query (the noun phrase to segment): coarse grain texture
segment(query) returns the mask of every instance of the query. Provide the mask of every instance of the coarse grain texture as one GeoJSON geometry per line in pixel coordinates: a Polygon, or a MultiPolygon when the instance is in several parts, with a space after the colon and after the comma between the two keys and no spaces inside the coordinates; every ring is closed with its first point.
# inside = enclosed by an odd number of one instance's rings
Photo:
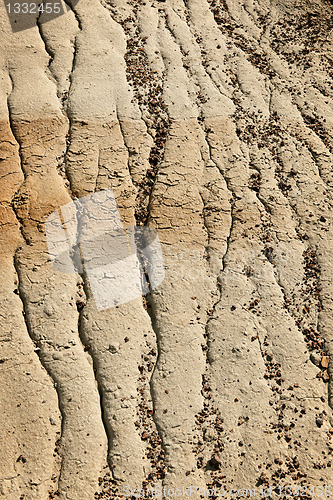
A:
{"type": "MultiPolygon", "coordinates": [[[[308,499],[309,486],[327,486],[332,478],[333,428],[333,286],[332,67],[333,5],[329,0],[65,0],[64,14],[48,21],[47,14],[40,14],[32,28],[13,33],[2,2],[0,8],[0,391],[1,400],[0,495],[7,500],[83,500],[124,498],[123,486],[133,488],[222,487],[226,490],[271,488],[271,498],[281,498],[278,488],[303,486],[308,499]],[[53,268],[47,251],[45,221],[50,214],[73,199],[112,188],[124,225],[151,226],[157,230],[163,252],[166,279],[146,296],[99,312],[86,274],[64,274],[53,268]]],[[[190,498],[200,499],[199,491],[190,498]]]]}

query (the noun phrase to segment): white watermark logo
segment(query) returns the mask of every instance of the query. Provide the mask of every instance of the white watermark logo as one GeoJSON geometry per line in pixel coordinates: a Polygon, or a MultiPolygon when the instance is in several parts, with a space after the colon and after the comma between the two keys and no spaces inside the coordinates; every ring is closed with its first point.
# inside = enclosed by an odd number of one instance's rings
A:
{"type": "Polygon", "coordinates": [[[128,302],[157,287],[164,279],[164,268],[162,251],[157,232],[150,227],[134,226],[124,229],[121,217],[112,190],[105,190],[74,200],[53,213],[47,218],[45,226],[49,254],[54,268],[63,273],[84,273],[89,282],[98,310],[104,310],[128,302]]]}

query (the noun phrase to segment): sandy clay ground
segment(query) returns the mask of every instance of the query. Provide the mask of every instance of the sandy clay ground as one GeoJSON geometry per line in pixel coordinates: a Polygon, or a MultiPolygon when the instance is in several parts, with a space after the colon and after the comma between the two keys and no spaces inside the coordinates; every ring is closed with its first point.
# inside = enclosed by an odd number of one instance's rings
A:
{"type": "Polygon", "coordinates": [[[244,489],[266,490],[269,498],[308,498],[333,493],[333,285],[332,70],[333,4],[327,0],[66,0],[65,13],[50,20],[41,13],[30,28],[12,32],[3,1],[0,5],[0,397],[0,496],[7,500],[88,500],[124,498],[128,489],[166,488],[164,498],[170,498],[175,488],[200,487],[190,498],[201,499],[205,488],[225,488],[227,498],[245,498],[244,489]],[[59,272],[52,266],[46,246],[45,221],[50,213],[77,198],[112,188],[125,225],[149,225],[157,230],[163,250],[165,281],[148,295],[100,312],[84,275],[59,272]]]}

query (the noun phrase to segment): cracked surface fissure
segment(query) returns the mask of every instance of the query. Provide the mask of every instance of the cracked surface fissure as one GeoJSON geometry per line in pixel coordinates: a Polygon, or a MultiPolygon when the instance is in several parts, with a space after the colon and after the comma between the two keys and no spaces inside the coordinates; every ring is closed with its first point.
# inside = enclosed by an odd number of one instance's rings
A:
{"type": "Polygon", "coordinates": [[[122,498],[122,486],[143,487],[222,486],[226,489],[291,485],[329,484],[332,452],[332,265],[332,144],[330,132],[333,124],[330,59],[332,48],[332,5],[325,0],[313,0],[300,8],[297,2],[190,0],[81,1],[67,2],[65,14],[49,22],[40,13],[35,28],[12,34],[6,16],[1,17],[0,100],[0,262],[3,278],[0,288],[0,355],[5,415],[1,438],[5,460],[0,460],[0,495],[7,499],[88,498],[122,498]],[[105,311],[98,311],[86,277],[62,274],[53,269],[47,255],[44,221],[50,213],[73,199],[106,189],[114,192],[124,225],[150,225],[157,230],[162,246],[166,276],[164,282],[145,297],[105,311]]]}

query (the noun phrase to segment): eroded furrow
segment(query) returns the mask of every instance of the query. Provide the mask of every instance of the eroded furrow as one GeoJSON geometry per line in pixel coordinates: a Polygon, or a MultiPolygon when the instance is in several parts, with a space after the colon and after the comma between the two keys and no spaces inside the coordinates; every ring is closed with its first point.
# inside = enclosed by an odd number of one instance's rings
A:
{"type": "MultiPolygon", "coordinates": [[[[3,412],[3,423],[1,427],[1,458],[0,487],[1,495],[7,498],[17,498],[23,494],[33,499],[44,498],[55,488],[60,464],[53,454],[55,443],[60,433],[60,415],[57,409],[57,396],[50,378],[40,363],[37,349],[29,337],[27,330],[25,312],[20,299],[19,283],[13,257],[18,247],[24,244],[23,234],[20,230],[20,224],[13,209],[13,199],[24,179],[20,163],[20,148],[15,139],[12,120],[8,108],[6,99],[2,99],[0,107],[1,111],[0,143],[1,173],[1,188],[0,257],[2,276],[0,291],[0,315],[1,319],[0,330],[1,354],[1,397],[3,412]],[[38,411],[43,406],[44,412],[38,411]],[[36,440],[40,446],[36,446],[36,440]]],[[[9,96],[12,90],[12,84],[7,71],[2,68],[1,91],[3,96],[9,96]]]]}
{"type": "MultiPolygon", "coordinates": [[[[332,453],[332,307],[332,147],[330,133],[333,123],[330,61],[332,57],[332,5],[326,0],[312,0],[301,7],[295,2],[208,0],[101,0],[66,1],[66,13],[50,21],[41,13],[32,29],[12,34],[7,19],[2,21],[3,43],[1,91],[9,99],[0,101],[1,137],[0,263],[5,272],[0,288],[1,347],[0,370],[5,381],[4,449],[10,460],[1,460],[0,493],[6,498],[122,498],[125,486],[136,489],[198,487],[271,489],[270,498],[279,498],[279,488],[329,484],[332,453]],[[103,309],[99,302],[101,290],[87,276],[91,262],[109,279],[108,299],[114,291],[105,252],[108,231],[117,223],[105,203],[90,205],[78,214],[80,249],[84,269],[81,275],[61,273],[50,265],[44,223],[50,213],[87,195],[100,201],[112,189],[125,228],[136,225],[155,227],[162,245],[165,280],[145,296],[103,309]]],[[[139,263],[123,281],[140,280],[139,263]]],[[[202,498],[199,490],[191,498],[202,498]]]]}

